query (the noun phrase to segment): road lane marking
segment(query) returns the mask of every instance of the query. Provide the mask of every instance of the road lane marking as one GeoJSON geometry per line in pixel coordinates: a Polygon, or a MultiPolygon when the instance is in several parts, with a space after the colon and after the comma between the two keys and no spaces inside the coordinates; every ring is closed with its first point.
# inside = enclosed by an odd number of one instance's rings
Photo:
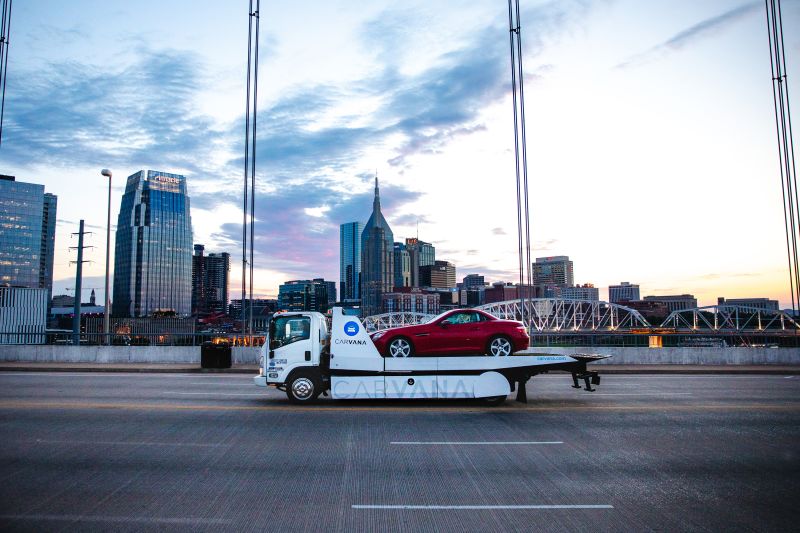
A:
{"type": "Polygon", "coordinates": [[[686,392],[654,392],[632,393],[602,393],[598,392],[591,395],[594,396],[690,396],[694,393],[686,392]]]}
{"type": "Polygon", "coordinates": [[[111,445],[134,446],[164,446],[187,447],[209,447],[213,448],[227,445],[223,444],[174,442],[159,442],[137,441],[91,441],[35,439],[20,441],[23,443],[46,444],[86,445],[111,445]]]}
{"type": "Polygon", "coordinates": [[[114,516],[92,515],[68,514],[59,515],[55,514],[5,514],[0,516],[0,520],[56,521],[85,522],[137,523],[156,524],[221,525],[231,524],[233,520],[227,519],[202,518],[188,517],[168,517],[162,518],[154,517],[132,516],[114,516]]]}
{"type": "Polygon", "coordinates": [[[164,394],[191,395],[202,395],[209,396],[207,395],[218,396],[239,396],[260,397],[264,398],[264,393],[226,393],[210,391],[208,392],[192,392],[170,391],[163,391],[164,394]]]}
{"type": "Polygon", "coordinates": [[[752,410],[800,412],[800,403],[785,405],[750,403],[728,404],[695,404],[603,405],[598,405],[511,407],[485,407],[461,405],[452,406],[430,407],[371,405],[333,406],[252,405],[178,404],[157,403],[145,404],[98,402],[80,402],[0,401],[0,409],[74,409],[78,410],[93,409],[103,410],[166,411],[184,410],[197,411],[234,411],[315,412],[370,412],[379,413],[390,412],[407,414],[424,413],[447,413],[452,414],[514,412],[518,413],[580,411],[606,411],[610,412],[625,411],[748,411],[752,410]]]}
{"type": "Polygon", "coordinates": [[[480,441],[472,442],[450,441],[392,441],[390,445],[540,445],[563,444],[563,441],[480,441]]]}
{"type": "Polygon", "coordinates": [[[521,510],[574,509],[614,509],[613,505],[601,504],[591,504],[589,505],[351,505],[352,509],[387,510],[521,510]]]}

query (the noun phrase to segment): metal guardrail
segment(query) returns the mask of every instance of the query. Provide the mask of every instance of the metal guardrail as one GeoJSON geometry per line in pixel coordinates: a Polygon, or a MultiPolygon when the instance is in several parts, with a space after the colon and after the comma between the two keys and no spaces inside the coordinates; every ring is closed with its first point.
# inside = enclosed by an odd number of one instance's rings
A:
{"type": "MultiPolygon", "coordinates": [[[[110,344],[114,346],[200,346],[205,342],[226,342],[234,346],[262,346],[265,340],[264,335],[252,335],[252,342],[249,335],[199,332],[193,333],[157,333],[128,335],[95,333],[80,333],[80,346],[97,346],[110,344]]],[[[67,346],[74,345],[72,332],[56,332],[48,331],[29,333],[7,332],[0,332],[0,345],[60,345],[67,346]]]]}
{"type": "MultiPolygon", "coordinates": [[[[699,348],[750,347],[800,348],[800,335],[790,334],[756,334],[714,333],[682,334],[678,333],[664,334],[649,334],[616,333],[610,334],[575,332],[561,332],[557,333],[534,333],[531,337],[530,347],[590,346],[603,347],[647,347],[651,345],[651,337],[659,337],[659,347],[695,347],[699,348]]],[[[116,346],[200,346],[205,342],[227,342],[234,346],[262,346],[265,340],[264,335],[254,335],[251,341],[248,335],[205,332],[189,333],[145,334],[129,335],[109,334],[110,344],[116,346]]],[[[35,333],[0,332],[0,345],[73,345],[72,332],[51,332],[35,333]]],[[[80,346],[98,346],[108,344],[106,336],[101,333],[83,333],[80,337],[80,346]]]]}

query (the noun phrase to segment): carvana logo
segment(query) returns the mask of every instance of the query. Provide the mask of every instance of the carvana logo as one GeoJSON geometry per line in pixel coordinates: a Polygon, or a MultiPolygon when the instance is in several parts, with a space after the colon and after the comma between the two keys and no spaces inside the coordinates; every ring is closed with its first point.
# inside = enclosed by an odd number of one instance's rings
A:
{"type": "Polygon", "coordinates": [[[359,329],[359,327],[357,323],[353,321],[350,321],[345,324],[344,329],[345,334],[349,336],[354,336],[358,333],[359,329]]]}

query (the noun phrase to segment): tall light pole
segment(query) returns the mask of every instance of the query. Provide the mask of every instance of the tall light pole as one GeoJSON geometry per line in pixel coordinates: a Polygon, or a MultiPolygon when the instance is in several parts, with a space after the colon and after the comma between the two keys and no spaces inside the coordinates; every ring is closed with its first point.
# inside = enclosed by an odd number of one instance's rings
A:
{"type": "Polygon", "coordinates": [[[111,205],[111,192],[112,172],[108,169],[101,169],[101,175],[108,177],[108,203],[107,226],[106,258],[105,273],[105,297],[104,320],[104,335],[105,343],[110,345],[110,305],[109,282],[109,275],[110,239],[111,205]]]}

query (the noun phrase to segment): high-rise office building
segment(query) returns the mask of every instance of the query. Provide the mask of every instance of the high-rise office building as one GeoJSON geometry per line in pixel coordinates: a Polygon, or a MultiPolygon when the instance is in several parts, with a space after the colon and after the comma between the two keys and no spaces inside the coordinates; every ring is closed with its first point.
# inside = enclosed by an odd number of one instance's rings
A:
{"type": "Polygon", "coordinates": [[[649,296],[645,296],[643,300],[646,302],[654,302],[661,303],[667,306],[669,312],[679,311],[682,310],[696,308],[698,304],[696,298],[690,294],[683,294],[681,295],[649,296]]]}
{"type": "Polygon", "coordinates": [[[142,170],[128,177],[125,192],[122,198],[116,233],[113,301],[112,314],[118,317],[142,317],[151,315],[155,312],[173,312],[178,315],[185,316],[191,314],[192,278],[192,230],[189,200],[185,176],[150,170],[142,170]]]}
{"type": "Polygon", "coordinates": [[[420,283],[422,287],[441,288],[451,289],[456,287],[456,268],[454,264],[446,261],[441,261],[437,260],[433,265],[427,265],[420,268],[420,283]]]}
{"type": "Polygon", "coordinates": [[[361,248],[361,239],[364,228],[364,224],[360,222],[351,222],[340,225],[340,297],[342,301],[355,300],[360,300],[360,282],[362,253],[361,248]]]}
{"type": "Polygon", "coordinates": [[[328,308],[332,308],[337,301],[337,295],[336,282],[332,281],[325,281],[327,289],[328,304],[328,308]]]}
{"type": "Polygon", "coordinates": [[[49,303],[52,290],[53,263],[57,209],[57,196],[44,192],[44,185],[16,181],[14,176],[0,175],[0,286],[8,286],[47,289],[47,299],[49,303]]]}
{"type": "Polygon", "coordinates": [[[321,278],[317,278],[312,280],[298,280],[288,281],[279,286],[278,304],[279,310],[294,311],[314,311],[325,313],[329,308],[329,303],[328,288],[330,283],[321,278]]]}
{"type": "Polygon", "coordinates": [[[599,301],[599,289],[592,284],[587,283],[587,284],[561,288],[561,298],[568,300],[576,300],[599,301]]]}
{"type": "Polygon", "coordinates": [[[433,265],[435,262],[435,248],[432,244],[422,241],[417,238],[407,238],[405,242],[406,248],[409,253],[411,265],[411,287],[420,287],[421,283],[419,278],[420,268],[424,266],[433,265]]]}
{"type": "Polygon", "coordinates": [[[723,297],[718,297],[717,305],[732,305],[748,307],[769,311],[779,311],[779,301],[766,298],[739,298],[727,299],[723,297]]]}
{"type": "Polygon", "coordinates": [[[640,299],[640,288],[638,284],[632,284],[628,282],[622,282],[618,285],[609,285],[609,302],[614,303],[618,303],[628,301],[635,301],[640,299]]]}
{"type": "Polygon", "coordinates": [[[228,313],[230,258],[230,253],[211,253],[205,256],[203,244],[195,244],[192,260],[192,314],[223,313],[228,313]]]}
{"type": "Polygon", "coordinates": [[[412,287],[411,280],[411,259],[410,254],[404,243],[394,242],[394,287],[412,287]]]}
{"type": "Polygon", "coordinates": [[[479,288],[484,288],[486,285],[484,276],[479,274],[469,274],[463,278],[461,288],[464,290],[469,290],[479,288]]]}
{"type": "Polygon", "coordinates": [[[550,285],[558,287],[574,286],[573,262],[569,260],[569,256],[538,257],[533,265],[533,285],[550,285]]]}
{"type": "Polygon", "coordinates": [[[375,182],[375,193],[372,213],[363,231],[361,240],[362,256],[361,289],[361,309],[362,317],[380,313],[382,309],[382,294],[392,292],[394,280],[394,264],[393,251],[394,247],[393,234],[381,211],[378,182],[377,176],[375,182]]]}

